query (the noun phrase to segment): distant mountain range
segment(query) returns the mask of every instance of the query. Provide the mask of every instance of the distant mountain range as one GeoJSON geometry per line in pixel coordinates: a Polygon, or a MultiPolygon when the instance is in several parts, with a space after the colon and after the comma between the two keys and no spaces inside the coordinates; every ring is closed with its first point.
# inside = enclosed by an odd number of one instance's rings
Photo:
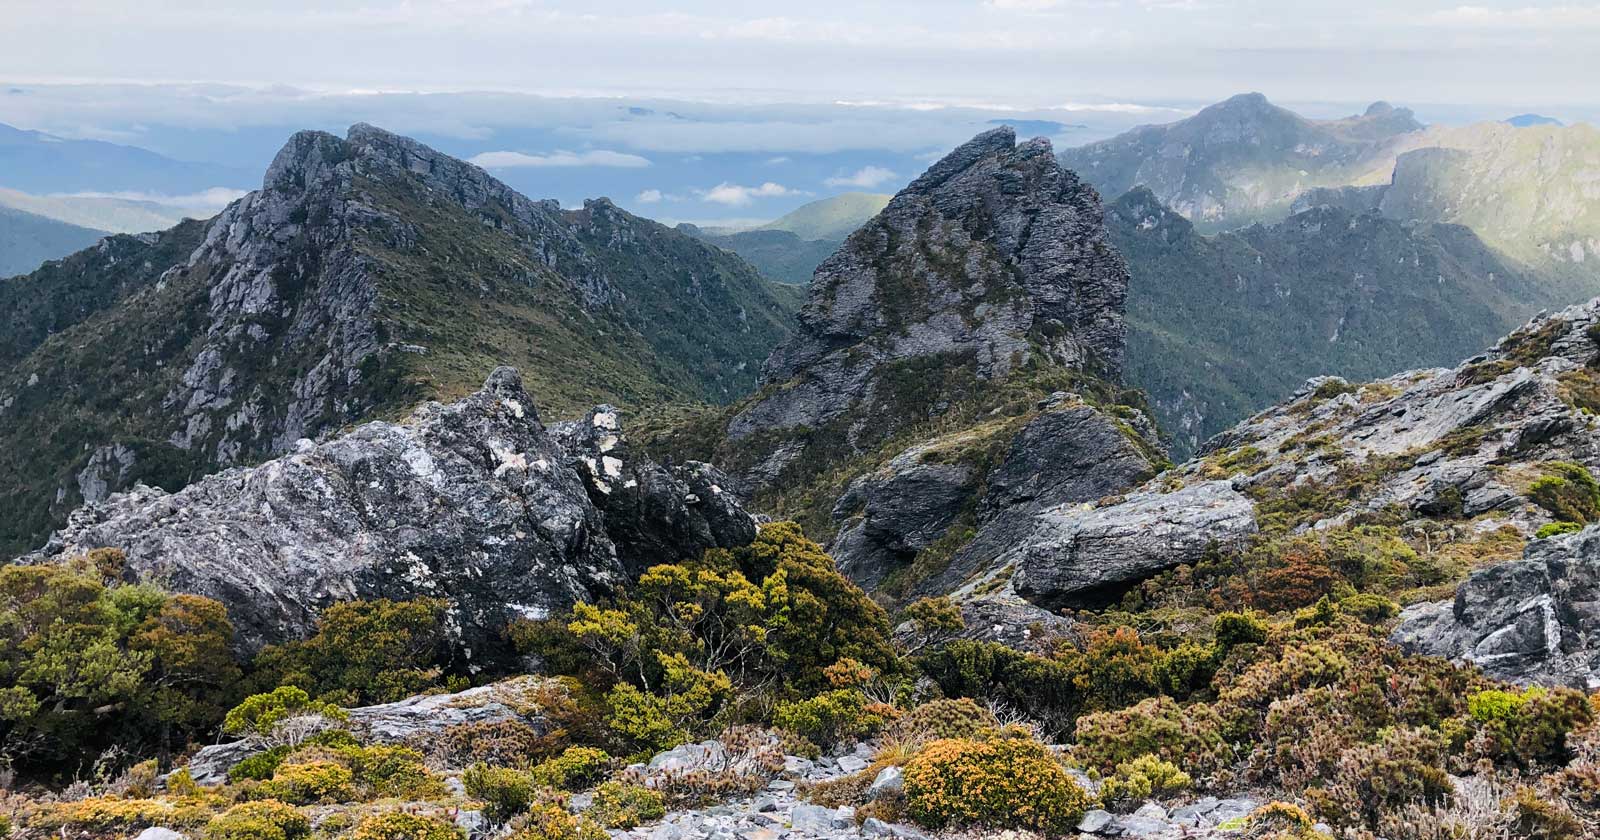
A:
{"type": "Polygon", "coordinates": [[[220,187],[243,188],[254,182],[253,174],[243,170],[207,163],[180,161],[140,148],[101,141],[68,139],[0,124],[0,187],[40,194],[91,192],[137,192],[183,195],[220,187]]]}
{"type": "Polygon", "coordinates": [[[743,257],[764,276],[781,283],[804,285],[809,283],[815,268],[838,248],[849,234],[883,209],[892,196],[866,193],[846,193],[806,204],[772,222],[747,230],[703,228],[688,224],[679,225],[680,230],[743,257]]]}
{"type": "Polygon", "coordinates": [[[32,271],[44,262],[85,248],[104,236],[105,232],[68,224],[54,219],[0,206],[0,278],[32,271]]]}
{"type": "Polygon", "coordinates": [[[1210,236],[1200,235],[1193,224],[1140,187],[1107,207],[1107,228],[1130,268],[1128,383],[1145,391],[1176,459],[1184,459],[1208,439],[1269,404],[1288,398],[1309,378],[1326,374],[1366,380],[1410,368],[1449,365],[1490,343],[1539,309],[1544,296],[1537,281],[1489,248],[1468,228],[1456,225],[1400,222],[1374,212],[1325,205],[1305,210],[1281,222],[1210,236]]]}
{"type": "Polygon", "coordinates": [[[1119,196],[1140,185],[1149,189],[1160,201],[1193,221],[1203,233],[1285,218],[1295,197],[1314,187],[1387,182],[1386,161],[1392,161],[1397,140],[1424,128],[1408,110],[1378,102],[1359,115],[1331,121],[1310,120],[1273,104],[1259,93],[1240,95],[1206,108],[1192,117],[1171,124],[1143,126],[1113,138],[1061,152],[1061,161],[1109,196],[1119,196]]]}

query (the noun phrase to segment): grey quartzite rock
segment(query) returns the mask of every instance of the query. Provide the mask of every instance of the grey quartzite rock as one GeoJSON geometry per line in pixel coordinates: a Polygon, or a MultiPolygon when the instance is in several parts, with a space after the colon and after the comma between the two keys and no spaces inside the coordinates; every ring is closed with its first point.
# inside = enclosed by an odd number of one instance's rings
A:
{"type": "Polygon", "coordinates": [[[753,522],[729,498],[709,491],[718,482],[714,470],[694,464],[672,472],[632,458],[615,460],[619,474],[644,477],[635,487],[621,488],[629,503],[595,505],[592,480],[570,465],[585,454],[568,452],[545,428],[515,369],[497,368],[481,390],[452,405],[425,404],[403,423],[373,422],[322,444],[303,442],[295,453],[261,465],[212,475],[174,494],[143,486],[79,510],[30,562],[107,545],[126,551],[129,572],[177,591],[206,595],[225,603],[244,650],[307,635],[322,608],[343,599],[443,597],[449,605],[448,627],[469,660],[494,644],[499,629],[512,617],[543,618],[579,600],[590,601],[622,583],[630,566],[694,558],[711,545],[739,545],[753,537],[753,522]],[[614,531],[628,550],[650,551],[646,558],[621,557],[614,531]]]}
{"type": "MultiPolygon", "coordinates": [[[[1128,273],[1121,257],[1107,243],[1098,195],[1055,161],[1049,142],[1041,138],[1018,145],[1011,127],[987,131],[955,150],[908,186],[818,268],[795,336],[767,359],[762,382],[772,387],[731,420],[727,432],[734,441],[765,432],[826,425],[848,414],[859,417],[845,432],[853,446],[882,440],[913,419],[873,409],[891,407],[897,367],[916,362],[968,367],[978,380],[1000,380],[1018,364],[1042,352],[1048,361],[1115,379],[1121,372],[1128,273]]],[[[776,478],[782,463],[765,463],[748,475],[758,483],[776,478]]],[[[800,453],[780,450],[773,456],[791,460],[800,453]]]]}
{"type": "Polygon", "coordinates": [[[1480,569],[1458,588],[1453,600],[1416,605],[1406,610],[1391,639],[1409,651],[1471,662],[1495,677],[1524,684],[1567,685],[1592,690],[1600,687],[1600,528],[1599,524],[1579,533],[1536,541],[1528,547],[1524,559],[1480,569]]]}
{"type": "Polygon", "coordinates": [[[1048,604],[1093,602],[1123,585],[1177,565],[1199,561],[1208,547],[1239,548],[1256,532],[1255,504],[1225,481],[1202,483],[1170,493],[1133,492],[1120,502],[1103,507],[1068,507],[1039,516],[1034,532],[1002,560],[1016,569],[1012,582],[1015,591],[1032,601],[1048,604]]]}

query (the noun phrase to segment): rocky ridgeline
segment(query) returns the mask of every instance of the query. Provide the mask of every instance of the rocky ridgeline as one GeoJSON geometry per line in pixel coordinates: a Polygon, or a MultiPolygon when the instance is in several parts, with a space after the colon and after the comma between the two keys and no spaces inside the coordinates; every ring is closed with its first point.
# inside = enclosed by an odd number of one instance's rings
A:
{"type": "Polygon", "coordinates": [[[369,125],[357,124],[344,137],[304,131],[292,136],[267,170],[261,188],[232,203],[215,218],[137,241],[129,236],[24,279],[33,325],[0,346],[0,498],[15,514],[0,522],[0,551],[33,549],[73,508],[142,482],[172,489],[215,470],[282,455],[304,438],[319,438],[364,420],[400,416],[425,400],[467,394],[496,364],[520,365],[546,410],[568,417],[598,402],[730,401],[754,389],[757,363],[790,331],[788,308],[761,277],[735,257],[597,198],[574,210],[526,198],[471,164],[369,125]]]}
{"type": "MultiPolygon", "coordinates": [[[[1413,371],[1359,386],[1329,377],[1312,381],[1292,400],[1256,416],[1211,441],[1203,455],[1128,492],[1087,504],[1057,504],[1039,513],[1006,550],[957,592],[966,599],[1017,597],[1046,606],[1093,606],[1113,600],[1130,586],[1166,569],[1198,561],[1209,546],[1243,547],[1268,515],[1284,515],[1286,499],[1320,494],[1328,509],[1292,526],[1302,531],[1336,527],[1378,514],[1408,522],[1442,518],[1487,531],[1510,525],[1530,537],[1553,516],[1530,498],[1530,486],[1558,463],[1572,463],[1600,472],[1600,427],[1590,403],[1600,372],[1600,304],[1599,300],[1534,320],[1487,352],[1451,369],[1413,371]]],[[[1534,543],[1524,561],[1478,573],[1452,602],[1415,608],[1397,638],[1422,651],[1473,659],[1495,674],[1525,681],[1590,683],[1595,679],[1593,587],[1597,538],[1590,532],[1534,543]]]]}
{"type": "Polygon", "coordinates": [[[29,561],[36,562],[106,545],[124,550],[131,572],[176,591],[206,595],[226,604],[240,645],[247,650],[308,634],[320,609],[344,599],[438,597],[450,603],[448,626],[467,657],[482,656],[508,618],[543,618],[579,600],[592,601],[622,584],[643,564],[696,558],[707,548],[742,545],[755,537],[755,522],[722,487],[728,480],[704,463],[665,469],[630,452],[613,409],[596,409],[583,420],[547,430],[515,370],[501,367],[491,374],[481,390],[453,404],[427,403],[402,423],[373,422],[324,443],[301,442],[294,453],[252,468],[236,468],[203,479],[174,494],[143,486],[81,509],[29,561]]]}
{"type": "MultiPolygon", "coordinates": [[[[1047,140],[1018,143],[1010,127],[979,134],[916,179],[818,268],[796,335],[767,360],[761,391],[732,414],[723,461],[756,489],[757,504],[776,496],[809,497],[817,511],[780,510],[809,522],[832,518],[830,551],[854,581],[897,598],[946,591],[986,564],[1043,508],[1098,499],[1130,488],[1157,472],[1165,458],[1152,423],[1138,409],[1120,405],[1128,270],[1108,241],[1098,194],[1057,162],[1047,140]]],[[[972,606],[974,625],[1015,640],[1029,623],[1060,624],[1058,619],[1015,599],[972,606]]]]}

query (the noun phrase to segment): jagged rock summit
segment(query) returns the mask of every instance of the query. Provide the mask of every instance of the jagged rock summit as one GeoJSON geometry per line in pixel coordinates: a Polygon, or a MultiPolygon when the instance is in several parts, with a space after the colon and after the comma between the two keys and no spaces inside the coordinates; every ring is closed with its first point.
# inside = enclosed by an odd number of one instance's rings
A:
{"type": "MultiPolygon", "coordinates": [[[[958,147],[898,194],[818,268],[797,334],[767,360],[760,392],[735,408],[717,458],[754,488],[756,506],[801,521],[813,536],[827,543],[844,573],[889,601],[950,590],[1001,550],[1044,507],[1089,502],[1127,489],[1155,474],[1166,459],[1138,396],[1121,388],[1128,274],[1121,255],[1108,242],[1098,193],[1060,165],[1044,138],[1018,143],[1011,128],[997,128],[958,147]]],[[[973,606],[973,619],[1010,639],[1031,622],[1059,623],[1059,619],[1014,601],[973,606]]]]}
{"type": "Polygon", "coordinates": [[[320,609],[343,599],[438,597],[449,602],[449,627],[468,660],[490,654],[498,630],[512,617],[542,618],[579,600],[591,601],[625,582],[632,566],[698,557],[706,548],[742,545],[755,537],[755,523],[721,487],[728,480],[705,464],[689,464],[669,471],[630,454],[613,410],[597,410],[558,438],[543,423],[516,370],[499,367],[478,391],[453,404],[426,403],[403,423],[372,422],[322,444],[302,440],[294,453],[255,467],[226,470],[173,493],[143,486],[78,510],[42,550],[24,559],[35,562],[108,545],[125,551],[130,572],[171,589],[213,597],[226,605],[243,649],[307,635],[320,609]],[[585,441],[570,451],[560,439],[585,441]]]}
{"type": "Polygon", "coordinates": [[[525,198],[479,168],[364,123],[342,138],[319,131],[294,134],[268,168],[261,189],[236,201],[208,224],[192,223],[144,240],[124,236],[29,277],[15,279],[47,318],[52,330],[28,329],[0,349],[0,507],[13,514],[0,522],[0,551],[34,548],[74,508],[141,481],[173,490],[208,472],[284,454],[295,442],[376,417],[396,418],[427,399],[451,400],[471,392],[498,363],[519,366],[547,412],[569,418],[602,401],[627,406],[670,401],[731,402],[754,389],[758,364],[791,329],[788,305],[740,259],[597,198],[575,210],[525,198]]]}
{"type": "MultiPolygon", "coordinates": [[[[735,440],[800,428],[833,430],[857,450],[883,440],[982,383],[1000,381],[1033,361],[1113,380],[1120,376],[1125,331],[1122,316],[1129,281],[1126,266],[1105,238],[1098,195],[1057,163],[1047,139],[1017,143],[1013,129],[1004,126],[979,135],[946,156],[908,186],[817,269],[797,334],[770,357],[763,370],[763,391],[728,423],[728,436],[735,440]]],[[[783,448],[755,472],[757,483],[775,478],[798,451],[783,448]]]]}

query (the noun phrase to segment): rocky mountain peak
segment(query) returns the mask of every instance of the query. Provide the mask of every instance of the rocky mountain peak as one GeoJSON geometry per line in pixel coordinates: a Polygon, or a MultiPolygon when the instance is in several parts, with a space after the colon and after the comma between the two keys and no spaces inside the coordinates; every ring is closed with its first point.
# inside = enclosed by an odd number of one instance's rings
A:
{"type": "Polygon", "coordinates": [[[898,194],[817,269],[797,334],[770,356],[763,371],[764,392],[731,420],[728,433],[733,440],[790,429],[836,427],[850,449],[865,446],[948,409],[953,402],[1034,362],[1113,381],[1120,375],[1125,334],[1123,315],[1129,275],[1121,257],[1106,241],[1099,195],[1058,163],[1047,140],[1017,143],[1013,129],[1003,126],[983,133],[952,151],[898,194]]]}

